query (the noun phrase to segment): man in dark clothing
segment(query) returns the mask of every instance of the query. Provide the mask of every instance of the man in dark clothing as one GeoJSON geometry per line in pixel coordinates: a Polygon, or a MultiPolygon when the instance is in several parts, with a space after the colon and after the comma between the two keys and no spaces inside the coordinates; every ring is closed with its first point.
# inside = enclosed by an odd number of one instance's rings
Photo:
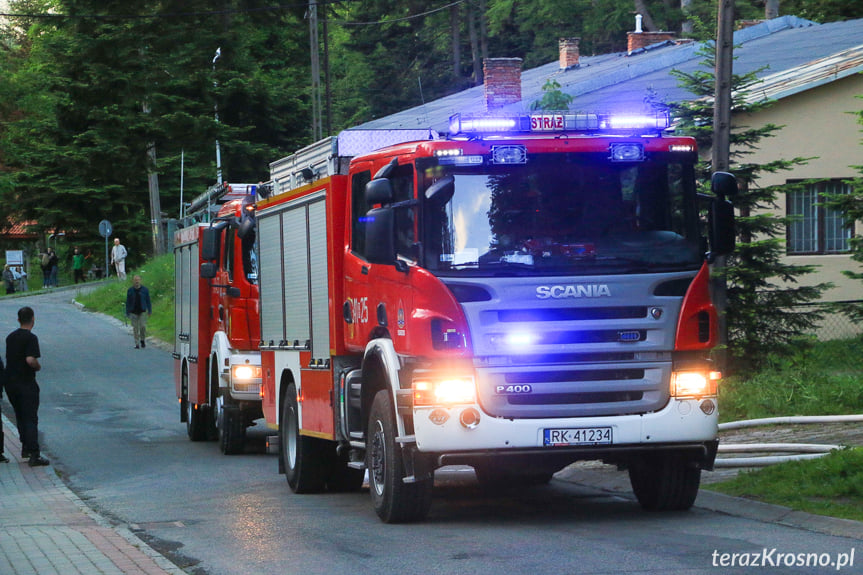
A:
{"type": "Polygon", "coordinates": [[[142,285],[142,281],[140,275],[133,276],[133,286],[128,289],[125,307],[126,314],[132,325],[135,344],[135,349],[146,348],[146,327],[147,319],[152,311],[150,298],[148,289],[142,285]]]}
{"type": "MultiPolygon", "coordinates": [[[[9,460],[4,454],[5,437],[4,436],[2,421],[0,421],[0,463],[5,463],[9,461],[9,460]]],[[[3,364],[2,359],[0,359],[0,399],[2,399],[4,386],[5,386],[5,370],[3,364]]]]}
{"type": "Polygon", "coordinates": [[[22,445],[22,458],[29,458],[29,466],[41,466],[48,465],[49,461],[41,456],[38,440],[38,414],[40,390],[34,374],[42,368],[39,362],[40,352],[38,338],[32,331],[35,321],[34,310],[25,306],[18,310],[19,328],[8,335],[6,339],[6,390],[15,413],[18,430],[22,445]]]}

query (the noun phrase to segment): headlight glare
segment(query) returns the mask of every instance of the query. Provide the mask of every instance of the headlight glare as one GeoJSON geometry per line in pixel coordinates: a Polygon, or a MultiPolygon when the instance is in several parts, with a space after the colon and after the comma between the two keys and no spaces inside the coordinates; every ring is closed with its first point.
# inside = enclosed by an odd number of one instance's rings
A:
{"type": "Polygon", "coordinates": [[[671,390],[671,395],[678,397],[695,397],[712,396],[717,394],[718,380],[722,377],[720,372],[682,371],[672,373],[671,390]]]}
{"type": "Polygon", "coordinates": [[[414,400],[414,405],[441,405],[470,404],[475,403],[476,394],[474,381],[472,377],[456,377],[437,380],[429,379],[416,380],[413,382],[414,400]]]}
{"type": "Polygon", "coordinates": [[[232,365],[232,380],[246,380],[261,379],[261,367],[254,365],[241,365],[232,365]]]}

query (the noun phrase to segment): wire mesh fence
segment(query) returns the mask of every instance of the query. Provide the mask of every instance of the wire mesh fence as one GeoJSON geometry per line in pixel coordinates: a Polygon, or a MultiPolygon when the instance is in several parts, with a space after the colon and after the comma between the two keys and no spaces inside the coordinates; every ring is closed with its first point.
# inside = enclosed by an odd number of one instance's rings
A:
{"type": "Polygon", "coordinates": [[[823,316],[814,330],[806,335],[815,335],[819,341],[825,341],[839,339],[849,339],[863,335],[863,324],[854,323],[847,315],[835,312],[830,306],[835,303],[854,304],[863,304],[863,300],[853,300],[849,301],[809,304],[798,306],[801,311],[810,311],[814,308],[821,312],[823,316]]]}

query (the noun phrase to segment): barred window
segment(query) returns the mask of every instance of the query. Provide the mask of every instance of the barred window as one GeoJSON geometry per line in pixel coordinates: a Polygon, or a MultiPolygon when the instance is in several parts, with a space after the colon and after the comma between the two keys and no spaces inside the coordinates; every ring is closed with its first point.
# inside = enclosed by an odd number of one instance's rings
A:
{"type": "Polygon", "coordinates": [[[852,231],[846,226],[841,213],[824,205],[829,194],[850,194],[850,186],[839,180],[830,180],[807,185],[802,189],[787,192],[787,215],[794,217],[787,230],[787,254],[824,254],[847,253],[849,249],[849,241],[852,231]]]}

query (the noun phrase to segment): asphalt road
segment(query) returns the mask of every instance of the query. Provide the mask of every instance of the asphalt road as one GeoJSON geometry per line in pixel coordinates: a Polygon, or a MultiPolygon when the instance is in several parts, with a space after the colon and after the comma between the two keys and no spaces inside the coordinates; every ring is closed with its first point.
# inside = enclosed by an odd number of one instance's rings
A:
{"type": "Polygon", "coordinates": [[[696,508],[688,512],[665,514],[644,513],[626,491],[613,493],[556,478],[547,486],[492,495],[480,492],[470,468],[448,468],[438,473],[434,501],[428,520],[420,525],[382,525],[372,510],[367,489],[359,494],[293,495],[277,469],[277,457],[264,454],[264,430],[253,429],[246,455],[222,457],[215,443],[190,443],[174,395],[171,350],[152,345],[135,351],[128,327],[99,315],[83,312],[70,303],[75,291],[59,291],[45,295],[0,299],[0,333],[5,334],[17,327],[15,311],[22,305],[34,307],[42,351],[40,428],[46,453],[72,489],[101,514],[127,527],[190,573],[211,575],[298,574],[475,574],[748,573],[759,570],[739,564],[766,561],[769,573],[837,572],[836,559],[855,551],[855,564],[842,572],[858,572],[863,562],[862,542],[696,508]],[[809,559],[835,563],[821,568],[785,565],[785,554],[816,554],[809,559]]]}

